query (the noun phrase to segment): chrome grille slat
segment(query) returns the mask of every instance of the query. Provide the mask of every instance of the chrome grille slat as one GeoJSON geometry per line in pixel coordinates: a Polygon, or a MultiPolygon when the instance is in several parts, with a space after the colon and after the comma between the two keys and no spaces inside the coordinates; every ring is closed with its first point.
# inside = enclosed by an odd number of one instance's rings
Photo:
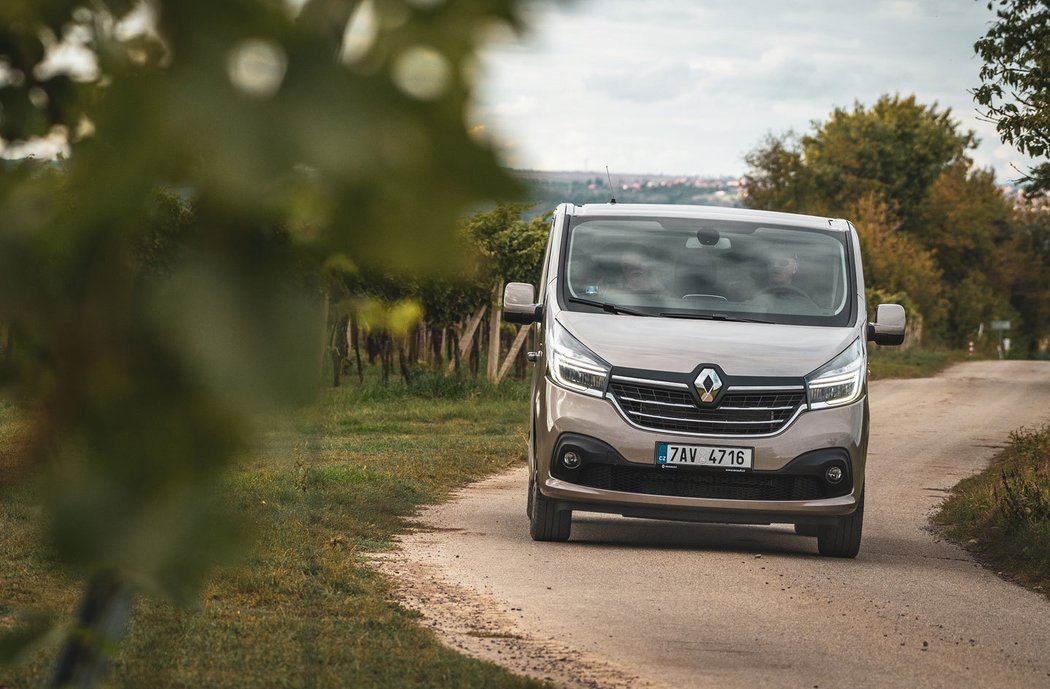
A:
{"type": "Polygon", "coordinates": [[[722,411],[774,411],[795,410],[794,406],[763,407],[734,407],[722,405],[718,408],[722,411]]]}
{"type": "Polygon", "coordinates": [[[663,402],[658,401],[637,399],[628,397],[620,397],[622,401],[636,402],[642,404],[652,404],[664,406],[683,408],[696,408],[691,404],[663,402]]]}
{"type": "MultiPolygon", "coordinates": [[[[721,420],[715,421],[711,423],[717,423],[735,425],[741,425],[748,424],[752,425],[757,424],[768,424],[772,422],[768,420],[742,421],[726,420],[721,420]]],[[[637,416],[654,419],[673,421],[680,421],[684,419],[678,417],[667,417],[643,413],[641,412],[632,412],[632,416],[637,416]]],[[[703,420],[699,418],[695,421],[702,422],[703,420]]]]}
{"type": "Polygon", "coordinates": [[[612,376],[608,393],[630,422],[642,428],[689,434],[714,435],[768,435],[776,433],[796,417],[805,401],[805,389],[800,386],[773,386],[762,388],[752,386],[742,389],[730,387],[722,396],[717,406],[711,407],[697,403],[688,388],[679,383],[612,376]]]}

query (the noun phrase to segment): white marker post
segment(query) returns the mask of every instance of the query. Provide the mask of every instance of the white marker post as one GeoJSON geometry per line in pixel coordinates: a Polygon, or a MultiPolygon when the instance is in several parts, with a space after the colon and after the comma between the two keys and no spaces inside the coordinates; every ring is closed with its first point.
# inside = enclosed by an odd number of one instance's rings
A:
{"type": "Polygon", "coordinates": [[[991,323],[991,329],[999,332],[999,339],[998,352],[1000,360],[1004,358],[1005,353],[1008,353],[1010,344],[1008,337],[1004,343],[1003,332],[1010,329],[1010,321],[1006,320],[993,320],[991,323]]]}

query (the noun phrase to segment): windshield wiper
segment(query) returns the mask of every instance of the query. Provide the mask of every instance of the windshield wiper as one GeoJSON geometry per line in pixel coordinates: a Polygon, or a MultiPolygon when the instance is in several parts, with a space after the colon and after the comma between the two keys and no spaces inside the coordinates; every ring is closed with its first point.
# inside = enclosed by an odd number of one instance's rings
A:
{"type": "Polygon", "coordinates": [[[728,322],[754,323],[765,324],[772,324],[772,321],[755,319],[732,317],[721,314],[712,314],[692,312],[662,312],[658,315],[663,317],[721,321],[728,322]]]}
{"type": "Polygon", "coordinates": [[[637,316],[650,317],[652,314],[640,312],[632,309],[607,302],[585,299],[574,297],[568,297],[567,302],[592,306],[600,308],[607,313],[632,315],[637,316]]]}

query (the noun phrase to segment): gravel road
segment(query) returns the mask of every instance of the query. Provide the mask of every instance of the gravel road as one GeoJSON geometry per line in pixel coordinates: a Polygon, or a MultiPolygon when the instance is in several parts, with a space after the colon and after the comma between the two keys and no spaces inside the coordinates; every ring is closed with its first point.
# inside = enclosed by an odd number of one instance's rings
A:
{"type": "Polygon", "coordinates": [[[708,687],[724,689],[859,687],[1050,687],[1050,601],[979,567],[966,552],[939,539],[928,530],[928,517],[954,483],[984,467],[1016,427],[1050,423],[1050,362],[974,362],[958,365],[931,379],[876,381],[869,387],[872,417],[864,542],[856,561],[818,557],[815,540],[797,536],[789,526],[760,527],[686,524],[576,513],[570,543],[533,543],[525,516],[526,470],[521,468],[470,487],[453,502],[427,510],[421,517],[422,528],[404,539],[403,549],[379,564],[399,581],[402,598],[451,646],[567,687],[708,687]]]}

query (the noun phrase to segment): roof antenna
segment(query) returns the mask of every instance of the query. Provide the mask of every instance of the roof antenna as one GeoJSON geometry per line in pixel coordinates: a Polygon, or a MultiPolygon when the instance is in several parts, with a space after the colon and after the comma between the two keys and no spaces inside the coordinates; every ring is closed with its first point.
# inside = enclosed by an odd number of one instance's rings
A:
{"type": "MultiPolygon", "coordinates": [[[[613,188],[611,178],[611,174],[610,174],[608,165],[606,165],[607,178],[608,180],[610,191],[613,192],[613,188]]],[[[615,197],[611,197],[610,204],[616,204],[616,200],[615,197]]]]}

